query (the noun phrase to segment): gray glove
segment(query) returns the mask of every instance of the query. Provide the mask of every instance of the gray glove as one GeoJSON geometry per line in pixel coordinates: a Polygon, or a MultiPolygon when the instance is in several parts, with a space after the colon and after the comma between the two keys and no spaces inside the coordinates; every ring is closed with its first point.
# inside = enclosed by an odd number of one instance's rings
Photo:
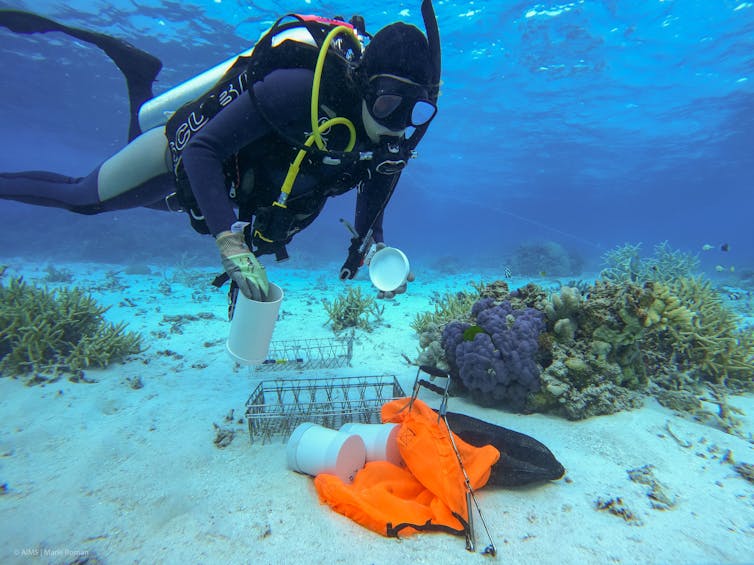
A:
{"type": "Polygon", "coordinates": [[[225,231],[217,235],[216,242],[221,254],[222,264],[225,271],[236,284],[243,295],[252,300],[261,301],[267,297],[269,290],[269,282],[264,268],[245,243],[243,234],[225,231]]]}

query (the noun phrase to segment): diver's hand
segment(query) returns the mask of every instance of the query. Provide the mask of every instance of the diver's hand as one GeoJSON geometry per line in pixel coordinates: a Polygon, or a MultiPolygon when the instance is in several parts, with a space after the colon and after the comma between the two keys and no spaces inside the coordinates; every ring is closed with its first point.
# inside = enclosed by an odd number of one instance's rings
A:
{"type": "Polygon", "coordinates": [[[407,291],[408,282],[412,282],[415,280],[415,276],[413,272],[409,272],[409,273],[405,282],[397,288],[392,291],[378,291],[377,298],[380,299],[393,299],[396,295],[403,294],[407,291]]]}
{"type": "Polygon", "coordinates": [[[343,281],[353,279],[362,265],[364,259],[362,253],[359,251],[361,243],[360,238],[356,237],[351,239],[351,243],[348,250],[348,256],[339,273],[339,279],[343,281]]]}
{"type": "Polygon", "coordinates": [[[236,233],[229,231],[223,231],[215,239],[221,255],[223,268],[229,276],[238,286],[243,295],[250,299],[258,301],[264,300],[267,296],[269,291],[269,282],[264,268],[245,243],[243,233],[236,233]]]}

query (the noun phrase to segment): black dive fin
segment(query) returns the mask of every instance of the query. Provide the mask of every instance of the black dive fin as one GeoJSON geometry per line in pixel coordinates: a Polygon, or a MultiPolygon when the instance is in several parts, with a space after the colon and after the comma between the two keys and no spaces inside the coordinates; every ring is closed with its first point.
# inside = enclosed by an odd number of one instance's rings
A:
{"type": "Polygon", "coordinates": [[[138,123],[138,111],[142,104],[153,97],[152,85],[162,67],[162,62],[157,58],[135,47],[126,41],[99,33],[66,26],[44,17],[32,13],[13,10],[0,10],[0,25],[16,33],[29,34],[36,33],[61,32],[96,46],[103,50],[113,61],[125,76],[129,97],[130,110],[129,141],[142,133],[138,123]]]}

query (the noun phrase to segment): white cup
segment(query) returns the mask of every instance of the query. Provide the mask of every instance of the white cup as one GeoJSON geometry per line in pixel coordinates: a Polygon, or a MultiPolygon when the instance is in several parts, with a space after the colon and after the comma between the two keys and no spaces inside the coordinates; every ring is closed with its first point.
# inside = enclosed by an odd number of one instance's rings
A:
{"type": "Polygon", "coordinates": [[[369,275],[373,285],[378,289],[382,291],[393,291],[405,283],[410,271],[410,267],[408,259],[402,251],[396,248],[390,247],[384,247],[376,252],[372,257],[369,266],[369,275]]]}
{"type": "Polygon", "coordinates": [[[281,288],[273,283],[269,283],[269,290],[266,302],[248,299],[239,291],[237,296],[226,347],[232,358],[240,364],[251,365],[260,364],[266,360],[273,331],[284,294],[281,288]]]}

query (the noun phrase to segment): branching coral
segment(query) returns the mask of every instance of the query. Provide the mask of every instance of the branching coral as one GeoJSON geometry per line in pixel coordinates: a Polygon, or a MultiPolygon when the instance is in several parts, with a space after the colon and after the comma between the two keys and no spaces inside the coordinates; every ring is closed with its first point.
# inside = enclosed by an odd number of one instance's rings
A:
{"type": "Polygon", "coordinates": [[[620,283],[633,282],[643,283],[649,281],[663,282],[667,283],[682,277],[688,277],[693,275],[699,270],[699,257],[670,248],[667,242],[662,242],[654,247],[652,256],[644,258],[640,255],[641,244],[627,244],[615,248],[605,253],[602,258],[607,267],[601,272],[601,278],[608,282],[620,283]]]}
{"type": "Polygon", "coordinates": [[[360,287],[351,287],[348,291],[331,301],[323,298],[322,302],[332,324],[333,331],[337,333],[347,328],[359,328],[370,332],[373,327],[369,317],[373,316],[376,320],[380,320],[385,308],[377,306],[373,298],[362,296],[360,287]]]}
{"type": "Polygon", "coordinates": [[[420,365],[428,365],[444,371],[449,371],[449,366],[445,358],[444,351],[440,343],[443,330],[447,324],[456,321],[464,321],[469,319],[472,306],[479,298],[481,284],[474,284],[474,290],[438,295],[433,298],[434,306],[433,311],[416,314],[411,326],[419,336],[420,351],[416,363],[420,365]]]}
{"type": "Polygon", "coordinates": [[[655,245],[652,256],[642,260],[641,265],[644,272],[644,279],[668,283],[672,282],[680,278],[693,276],[698,273],[700,266],[699,258],[695,255],[672,249],[669,245],[667,241],[655,245]]]}
{"type": "Polygon", "coordinates": [[[641,243],[633,245],[628,243],[612,249],[603,254],[602,259],[607,266],[601,273],[601,278],[606,281],[622,282],[635,281],[639,279],[641,243]]]}
{"type": "Polygon", "coordinates": [[[723,384],[733,389],[750,390],[754,385],[754,337],[751,332],[739,329],[740,320],[735,313],[725,307],[718,292],[714,290],[709,282],[698,277],[680,279],[672,286],[680,302],[696,313],[695,324],[687,345],[682,349],[689,365],[695,368],[702,379],[723,384]]]}
{"type": "Polygon", "coordinates": [[[45,278],[46,281],[52,283],[69,283],[73,281],[73,274],[70,270],[63,268],[56,268],[53,264],[48,264],[45,269],[46,273],[45,278]]]}
{"type": "Polygon", "coordinates": [[[44,381],[44,374],[55,378],[62,373],[71,373],[77,379],[83,369],[90,367],[104,367],[127,356],[141,351],[141,335],[125,331],[125,324],[113,324],[105,321],[103,315],[107,308],[98,305],[90,295],[78,288],[65,288],[55,291],[30,285],[19,279],[11,279],[7,285],[0,285],[0,374],[15,376],[35,374],[30,382],[44,381]]]}
{"type": "Polygon", "coordinates": [[[583,417],[604,410],[615,411],[601,398],[599,407],[588,404],[598,396],[589,394],[590,388],[607,386],[624,388],[627,394],[611,392],[621,408],[634,402],[628,391],[650,391],[664,403],[687,406],[692,413],[697,410],[703,383],[710,381],[751,388],[754,371],[751,340],[738,330],[736,315],[724,308],[718,295],[707,282],[693,278],[682,278],[670,284],[650,280],[642,284],[630,282],[621,283],[597,281],[586,300],[579,302],[571,291],[553,295],[545,311],[548,316],[548,329],[557,342],[553,348],[553,363],[543,371],[543,390],[535,400],[538,405],[553,408],[570,417],[583,417]]]}
{"type": "Polygon", "coordinates": [[[448,293],[434,298],[434,309],[430,312],[418,313],[411,324],[411,327],[420,335],[430,330],[439,328],[439,332],[449,322],[468,318],[472,306],[479,298],[479,291],[478,287],[473,291],[467,291],[452,293],[448,293]]]}

